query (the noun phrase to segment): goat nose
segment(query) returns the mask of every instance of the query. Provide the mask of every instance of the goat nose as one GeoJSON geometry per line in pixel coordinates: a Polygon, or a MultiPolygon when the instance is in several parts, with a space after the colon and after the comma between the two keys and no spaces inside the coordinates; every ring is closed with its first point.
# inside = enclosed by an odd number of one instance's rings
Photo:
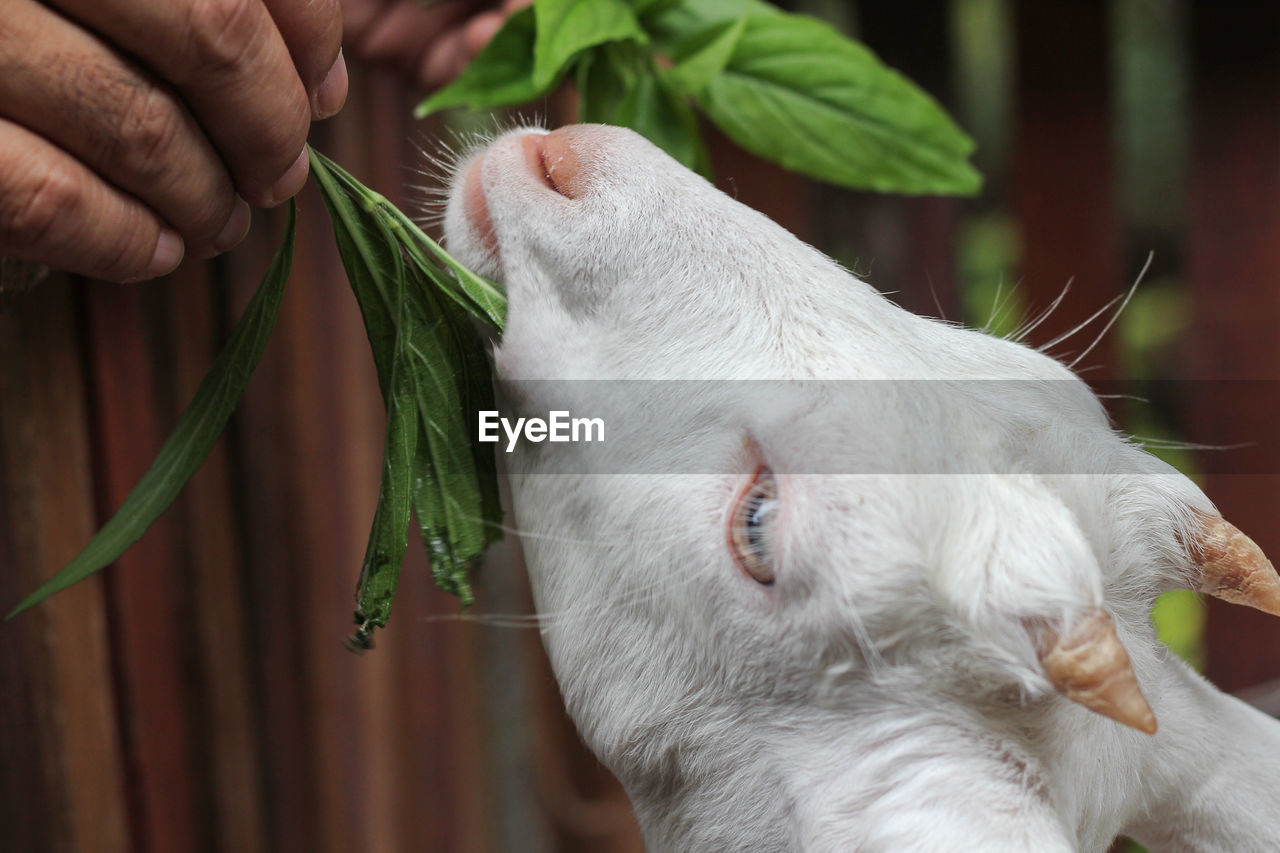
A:
{"type": "Polygon", "coordinates": [[[532,134],[523,138],[522,142],[528,167],[547,187],[568,198],[573,199],[581,195],[585,187],[583,163],[577,149],[590,145],[590,127],[570,127],[559,129],[546,134],[532,134]]]}

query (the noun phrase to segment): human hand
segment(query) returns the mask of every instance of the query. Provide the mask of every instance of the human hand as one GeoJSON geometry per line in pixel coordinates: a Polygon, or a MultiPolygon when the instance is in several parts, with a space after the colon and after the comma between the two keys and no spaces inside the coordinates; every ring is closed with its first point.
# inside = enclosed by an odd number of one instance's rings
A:
{"type": "Polygon", "coordinates": [[[438,88],[451,81],[488,42],[511,13],[530,4],[531,0],[506,0],[500,4],[491,0],[445,0],[427,5],[418,0],[342,0],[348,51],[355,57],[393,66],[408,80],[426,89],[438,88]]]}
{"type": "Polygon", "coordinates": [[[250,225],[250,205],[270,208],[299,192],[308,174],[305,142],[311,121],[337,113],[346,98],[347,74],[341,54],[342,24],[337,0],[6,0],[0,22],[0,254],[116,281],[150,278],[172,271],[186,252],[206,258],[240,242],[250,225]]]}

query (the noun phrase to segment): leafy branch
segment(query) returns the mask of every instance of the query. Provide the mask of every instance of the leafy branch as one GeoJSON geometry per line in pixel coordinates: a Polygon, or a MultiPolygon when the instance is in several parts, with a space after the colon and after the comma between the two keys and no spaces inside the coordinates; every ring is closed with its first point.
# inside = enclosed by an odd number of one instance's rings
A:
{"type": "Polygon", "coordinates": [[[418,117],[448,108],[492,109],[525,103],[548,95],[565,77],[576,81],[580,120],[632,127],[686,165],[706,174],[710,171],[694,108],[745,149],[811,177],[852,188],[901,193],[974,194],[982,181],[967,159],[975,146],[933,99],[901,75],[882,64],[871,51],[816,18],[783,12],[758,0],[539,0],[511,17],[457,80],[418,105],[418,117]]]}
{"type": "Polygon", "coordinates": [[[482,341],[470,324],[473,317],[499,333],[505,316],[506,299],[494,285],[462,267],[385,198],[360,184],[332,161],[312,151],[312,167],[330,213],[342,260],[363,316],[387,410],[387,430],[380,495],[358,585],[354,648],[367,648],[372,628],[387,623],[407,542],[406,533],[412,508],[437,583],[467,604],[473,600],[465,569],[498,535],[500,515],[492,450],[477,443],[466,419],[470,411],[493,408],[491,380],[482,341]]]}

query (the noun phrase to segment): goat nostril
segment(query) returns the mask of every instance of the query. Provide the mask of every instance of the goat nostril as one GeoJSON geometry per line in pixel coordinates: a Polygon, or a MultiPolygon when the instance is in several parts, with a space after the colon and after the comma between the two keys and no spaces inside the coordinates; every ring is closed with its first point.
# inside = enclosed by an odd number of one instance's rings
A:
{"type": "Polygon", "coordinates": [[[577,199],[582,189],[580,164],[577,156],[569,144],[567,135],[562,131],[554,131],[547,134],[530,134],[522,139],[527,166],[548,188],[569,199],[577,199]]]}
{"type": "Polygon", "coordinates": [[[547,165],[545,148],[540,147],[538,153],[539,164],[541,168],[542,177],[547,186],[558,193],[564,195],[551,173],[547,165]]]}

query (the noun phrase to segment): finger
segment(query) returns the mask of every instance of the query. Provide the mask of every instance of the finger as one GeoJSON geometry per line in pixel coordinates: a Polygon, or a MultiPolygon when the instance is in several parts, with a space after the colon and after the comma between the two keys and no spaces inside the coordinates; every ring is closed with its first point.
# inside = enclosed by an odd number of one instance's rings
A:
{"type": "Polygon", "coordinates": [[[151,278],[171,272],[183,258],[182,238],[168,228],[141,203],[101,180],[79,161],[28,130],[0,118],[0,254],[43,263],[72,272],[115,281],[151,278]]]}
{"type": "Polygon", "coordinates": [[[460,72],[469,57],[463,29],[457,28],[444,35],[431,48],[421,60],[418,78],[421,84],[428,89],[436,89],[446,84],[460,72]]]}
{"type": "Polygon", "coordinates": [[[341,0],[345,41],[349,44],[357,42],[362,39],[369,27],[385,8],[397,0],[341,0]]]}
{"type": "Polygon", "coordinates": [[[229,173],[184,105],[147,74],[88,33],[32,0],[10,0],[5,30],[0,39],[0,115],[37,132],[117,186],[143,201],[182,236],[194,254],[206,255],[224,251],[240,240],[247,225],[247,209],[237,202],[229,173]]]}
{"type": "Polygon", "coordinates": [[[502,12],[493,11],[477,15],[468,22],[465,27],[463,40],[465,45],[468,61],[481,51],[504,24],[506,17],[502,12]]]}
{"type": "Polygon", "coordinates": [[[348,77],[341,53],[343,30],[341,11],[337,0],[265,0],[268,9],[288,49],[310,99],[312,118],[321,119],[334,115],[341,109],[346,97],[348,77]]]}
{"type": "Polygon", "coordinates": [[[425,56],[430,53],[441,40],[457,28],[473,9],[473,4],[464,0],[443,0],[428,7],[421,6],[412,0],[400,0],[388,6],[368,28],[363,37],[354,47],[364,59],[389,64],[411,79],[416,79],[425,56]]]}
{"type": "Polygon", "coordinates": [[[303,147],[310,124],[310,102],[285,43],[262,0],[169,0],[165,2],[135,2],[131,0],[49,0],[75,20],[93,28],[123,50],[137,57],[178,90],[228,166],[240,195],[258,206],[273,206],[296,194],[307,178],[307,159],[303,147]]]}

